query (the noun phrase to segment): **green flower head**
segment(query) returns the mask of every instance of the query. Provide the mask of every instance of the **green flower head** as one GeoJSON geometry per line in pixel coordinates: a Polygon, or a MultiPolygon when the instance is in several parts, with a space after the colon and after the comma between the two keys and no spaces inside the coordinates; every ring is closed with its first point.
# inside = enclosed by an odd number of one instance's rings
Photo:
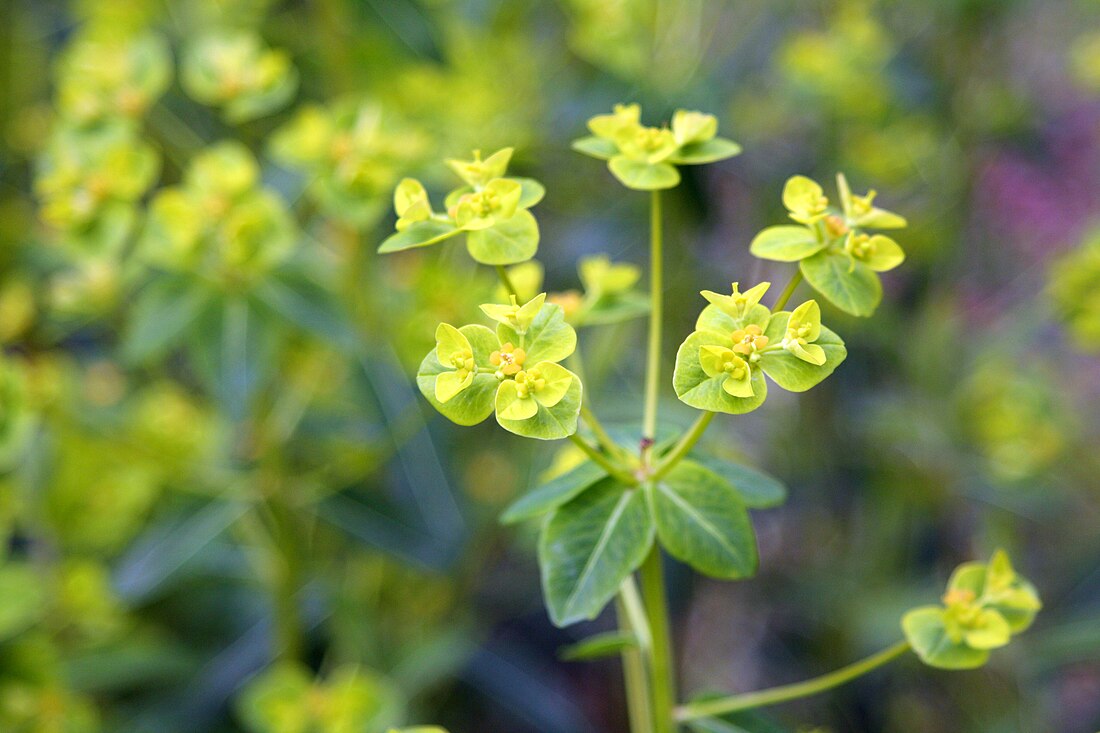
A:
{"type": "Polygon", "coordinates": [[[782,199],[790,217],[799,226],[785,225],[767,227],[753,239],[749,249],[758,258],[784,262],[797,262],[806,281],[835,306],[853,315],[870,316],[882,299],[882,285],[877,273],[894,269],[904,261],[905,255],[901,247],[890,237],[865,230],[899,228],[907,225],[904,218],[873,205],[874,190],[863,196],[853,195],[843,174],[837,174],[840,208],[832,206],[818,183],[804,176],[793,176],[784,185],[782,199]]]}
{"type": "Polygon", "coordinates": [[[469,425],[479,423],[495,412],[498,423],[510,432],[539,439],[565,438],[575,432],[580,407],[581,385],[577,376],[558,363],[573,352],[576,342],[575,332],[565,321],[560,307],[547,303],[544,292],[520,307],[514,299],[511,305],[488,304],[481,306],[484,312],[498,322],[496,333],[482,325],[469,325],[458,328],[443,323],[437,328],[437,348],[425,358],[418,375],[418,384],[422,392],[442,414],[458,424],[469,425]]]}
{"type": "Polygon", "coordinates": [[[113,35],[83,37],[70,45],[61,59],[57,68],[59,110],[64,120],[83,126],[118,118],[135,119],[141,117],[167,89],[171,82],[172,62],[168,45],[162,37],[151,33],[122,36],[113,35]]]}
{"type": "Polygon", "coordinates": [[[1042,606],[1033,586],[1017,574],[1004,550],[997,550],[988,564],[970,563],[960,566],[952,575],[940,606],[927,606],[911,610],[903,617],[902,626],[908,641],[920,658],[930,666],[948,669],[961,669],[979,667],[987,661],[990,650],[1007,645],[1013,636],[1027,629],[1042,606]]]}
{"type": "Polygon", "coordinates": [[[287,52],[266,48],[258,34],[247,31],[229,33],[219,32],[202,37],[192,43],[184,50],[181,72],[181,82],[186,92],[199,103],[222,108],[229,121],[243,122],[267,115],[288,103],[297,89],[298,77],[287,52]]]}
{"type": "Polygon", "coordinates": [[[537,222],[527,209],[538,203],[544,195],[543,186],[532,179],[504,177],[513,152],[513,148],[505,148],[483,160],[478,150],[470,161],[448,160],[447,165],[467,184],[450,192],[444,199],[445,212],[435,212],[423,184],[414,179],[402,179],[394,193],[394,207],[397,215],[396,232],[380,245],[378,252],[387,253],[431,245],[464,233],[468,251],[475,261],[491,265],[506,265],[524,262],[536,254],[539,237],[537,222]]]}
{"type": "Polygon", "coordinates": [[[842,339],[821,324],[820,308],[814,300],[808,301],[791,312],[784,311],[773,313],[759,302],[769,285],[762,283],[742,293],[734,282],[730,296],[703,290],[709,303],[696,322],[696,331],[689,335],[678,351],[673,379],[678,398],[697,409],[731,413],[749,412],[762,404],[767,394],[766,375],[782,388],[796,392],[805,391],[826,378],[847,356],[842,339]]]}
{"type": "Polygon", "coordinates": [[[238,282],[263,275],[290,255],[297,232],[295,223],[283,200],[273,192],[261,187],[259,165],[247,148],[236,142],[223,142],[212,146],[195,157],[186,171],[181,185],[161,189],[152,200],[141,244],[141,252],[149,262],[170,270],[202,272],[214,279],[238,282]]]}
{"type": "Polygon", "coordinates": [[[154,182],[160,170],[160,162],[154,150],[139,139],[128,125],[115,124],[87,130],[62,129],[55,134],[36,163],[35,191],[41,203],[40,215],[45,222],[59,234],[64,242],[86,252],[104,253],[116,251],[123,246],[136,220],[135,205],[154,182]]]}
{"type": "Polygon", "coordinates": [[[502,178],[505,174],[515,148],[508,147],[495,152],[486,159],[482,161],[480,149],[473,151],[472,160],[465,161],[450,158],[444,162],[468,185],[476,189],[480,189],[486,186],[495,179],[502,178]]]}
{"type": "Polygon", "coordinates": [[[676,165],[703,164],[728,158],[740,153],[740,145],[717,136],[717,119],[712,115],[694,111],[678,110],[673,115],[671,127],[648,127],[641,123],[641,110],[637,104],[615,105],[612,114],[598,115],[587,121],[591,136],[573,141],[574,149],[589,156],[608,161],[609,170],[626,187],[638,190],[657,190],[675,187],[681,181],[676,165]]]}
{"type": "MultiPolygon", "coordinates": [[[[401,172],[419,164],[429,141],[418,129],[388,110],[384,113],[377,104],[352,97],[329,106],[307,105],[299,109],[291,121],[276,131],[270,145],[272,156],[282,164],[302,174],[308,182],[306,194],[330,218],[361,228],[374,224],[384,215],[387,196],[395,185],[402,188],[401,172]]],[[[421,220],[411,217],[410,222],[421,220]]]]}

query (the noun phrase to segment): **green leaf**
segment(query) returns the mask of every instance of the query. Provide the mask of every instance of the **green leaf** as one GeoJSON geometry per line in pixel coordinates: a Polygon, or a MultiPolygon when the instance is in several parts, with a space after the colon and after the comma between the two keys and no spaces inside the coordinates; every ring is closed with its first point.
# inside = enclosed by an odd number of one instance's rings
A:
{"type": "Polygon", "coordinates": [[[714,162],[736,156],[742,152],[742,147],[735,142],[724,138],[717,137],[704,142],[692,143],[683,146],[669,158],[669,162],[676,164],[704,164],[714,162]]]}
{"type": "MultiPolygon", "coordinates": [[[[493,374],[481,373],[475,375],[472,384],[445,403],[438,402],[435,395],[436,376],[453,370],[440,364],[434,348],[422,361],[418,371],[417,384],[422,394],[439,412],[456,424],[467,426],[481,423],[494,412],[494,401],[499,382],[493,374]]],[[[479,325],[468,325],[457,329],[471,342],[476,366],[488,367],[490,354],[499,347],[496,336],[489,328],[479,325]]]]}
{"type": "Polygon", "coordinates": [[[618,147],[610,140],[594,136],[589,136],[573,141],[571,147],[576,151],[594,158],[605,160],[609,160],[619,154],[618,147]]]}
{"type": "Polygon", "coordinates": [[[667,189],[675,187],[680,181],[680,174],[672,164],[661,162],[651,164],[619,155],[609,160],[609,168],[613,175],[627,188],[646,191],[667,189]]]}
{"type": "Polygon", "coordinates": [[[532,417],[516,420],[504,418],[497,412],[497,422],[505,429],[520,436],[543,440],[553,440],[565,438],[576,432],[582,396],[581,380],[570,372],[573,378],[567,392],[557,403],[549,408],[536,399],[537,411],[532,417]]]}
{"type": "Polygon", "coordinates": [[[755,324],[762,329],[766,329],[771,315],[769,310],[763,305],[756,305],[742,318],[736,318],[712,303],[705,307],[696,321],[696,329],[700,331],[711,331],[723,334],[730,334],[751,324],[755,324]]]}
{"type": "Polygon", "coordinates": [[[658,482],[647,486],[647,493],[656,522],[657,533],[663,547],[673,556],[708,576],[730,579],[748,577],[755,573],[758,561],[755,536],[748,513],[736,490],[716,473],[700,464],[684,459],[658,482]]]}
{"type": "Polygon", "coordinates": [[[944,621],[944,610],[937,606],[927,606],[911,610],[902,618],[902,627],[907,640],[920,659],[930,666],[943,669],[970,669],[980,667],[988,660],[989,650],[974,649],[963,644],[953,642],[948,635],[944,621]]]}
{"type": "Polygon", "coordinates": [[[731,484],[747,507],[757,509],[776,507],[784,503],[787,497],[787,487],[776,478],[748,466],[712,456],[694,456],[693,459],[716,473],[731,484]]]}
{"type": "Polygon", "coordinates": [[[653,521],[641,490],[626,488],[611,479],[606,479],[555,511],[541,532],[538,551],[545,600],[551,620],[558,626],[595,618],[618,591],[621,582],[641,564],[652,545],[654,534],[653,521]]]}
{"type": "Polygon", "coordinates": [[[10,638],[23,631],[36,622],[44,608],[46,600],[44,585],[39,571],[28,564],[19,562],[9,562],[0,567],[0,635],[0,641],[10,638]]]}
{"type": "Polygon", "coordinates": [[[558,653],[558,657],[565,661],[578,661],[604,658],[618,655],[625,649],[638,647],[637,639],[633,633],[622,631],[612,631],[598,634],[578,642],[561,648],[558,653]]]}
{"type": "Polygon", "coordinates": [[[521,184],[521,194],[518,205],[519,209],[526,209],[536,205],[545,197],[545,188],[540,182],[532,178],[520,177],[508,178],[521,184]]]}
{"type": "Polygon", "coordinates": [[[467,232],[467,248],[474,261],[489,265],[506,265],[519,263],[531,259],[537,252],[539,237],[538,225],[533,215],[525,210],[519,210],[510,218],[497,222],[489,228],[467,232]]]}
{"type": "Polygon", "coordinates": [[[807,281],[833,304],[845,312],[858,316],[871,316],[882,299],[882,287],[878,276],[864,264],[858,261],[854,262],[846,255],[827,252],[821,252],[801,261],[801,270],[807,281]]]}
{"type": "Polygon", "coordinates": [[[510,343],[525,350],[528,365],[544,361],[559,362],[572,354],[576,346],[576,332],[565,320],[561,307],[555,304],[544,304],[524,334],[520,335],[508,325],[500,323],[497,327],[497,336],[500,343],[510,343]]]}
{"type": "Polygon", "coordinates": [[[140,291],[131,310],[131,319],[123,339],[122,350],[124,358],[132,363],[147,361],[161,355],[172,347],[205,309],[214,303],[213,294],[196,281],[164,277],[154,281],[140,291]]]}
{"type": "Polygon", "coordinates": [[[697,409],[734,414],[746,413],[756,409],[764,402],[767,394],[767,387],[761,368],[752,368],[751,379],[754,393],[752,397],[742,398],[732,396],[723,389],[724,375],[713,377],[707,375],[700,364],[699,351],[703,345],[713,345],[732,348],[732,340],[727,336],[711,331],[697,331],[690,334],[678,349],[673,377],[673,387],[681,401],[697,409]]]}
{"type": "MultiPolygon", "coordinates": [[[[844,342],[833,331],[821,325],[819,337],[813,342],[822,348],[827,359],[824,364],[816,365],[801,359],[785,349],[764,352],[759,363],[764,372],[782,388],[792,392],[803,392],[818,384],[832,373],[845,359],[847,354],[844,342]]],[[[765,333],[771,344],[778,345],[782,343],[791,313],[784,311],[773,314],[765,333]]]]}
{"type": "Polygon", "coordinates": [[[391,253],[418,247],[422,247],[432,245],[456,235],[460,232],[452,223],[433,220],[427,220],[414,223],[402,231],[391,234],[378,248],[378,253],[391,253]]]}
{"type": "Polygon", "coordinates": [[[512,524],[542,515],[571,500],[580,493],[607,475],[605,470],[591,461],[585,461],[571,470],[532,490],[510,505],[501,516],[501,523],[512,524]]]}
{"type": "Polygon", "coordinates": [[[795,262],[811,256],[823,249],[828,243],[819,240],[814,231],[804,226],[783,225],[767,227],[755,236],[750,246],[750,251],[754,256],[764,259],[783,262],[795,262]]]}

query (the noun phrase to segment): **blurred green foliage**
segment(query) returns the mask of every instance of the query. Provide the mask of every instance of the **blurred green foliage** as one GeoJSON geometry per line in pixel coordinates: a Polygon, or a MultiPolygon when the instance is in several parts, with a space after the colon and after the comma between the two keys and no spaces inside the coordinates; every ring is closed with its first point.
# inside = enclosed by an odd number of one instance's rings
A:
{"type": "MultiPolygon", "coordinates": [[[[22,733],[363,730],[433,721],[452,729],[563,732],[620,730],[617,668],[560,666],[555,649],[577,638],[551,629],[538,600],[532,535],[498,527],[497,514],[542,474],[576,465],[570,448],[547,462],[491,426],[460,434],[430,414],[407,377],[433,345],[436,323],[459,323],[496,296],[496,280],[454,243],[380,259],[395,184],[412,175],[437,202],[452,182],[435,161],[514,146],[514,175],[538,177],[548,193],[540,206],[540,263],[508,270],[523,294],[549,290],[573,327],[645,313],[634,288],[644,199],[607,195],[615,179],[568,150],[590,116],[635,99],[659,122],[679,108],[714,110],[746,152],[730,162],[682,170],[685,184],[667,204],[678,235],[669,244],[668,347],[689,334],[698,311],[697,284],[723,294],[731,279],[765,281],[780,269],[749,269],[752,233],[783,218],[780,191],[792,171],[820,181],[843,169],[860,192],[873,181],[910,220],[904,272],[882,274],[886,297],[874,323],[861,323],[826,305],[822,319],[845,333],[846,364],[803,404],[779,398],[710,439],[712,452],[768,468],[793,488],[786,511],[759,514],[762,576],[751,584],[717,586],[675,567],[672,605],[684,623],[685,691],[754,686],[840,665],[896,636],[899,613],[929,597],[958,560],[1005,546],[1047,604],[1033,630],[981,672],[921,675],[906,667],[879,674],[829,699],[730,720],[745,730],[1095,731],[1100,725],[1098,524],[1096,243],[1100,182],[1100,7],[1087,0],[908,0],[799,2],[398,0],[392,2],[16,0],[0,6],[0,730],[22,733]]],[[[643,338],[629,320],[586,333],[585,381],[606,395],[601,411],[635,423],[643,338]]],[[[690,419],[666,388],[669,422],[690,419]]]]}

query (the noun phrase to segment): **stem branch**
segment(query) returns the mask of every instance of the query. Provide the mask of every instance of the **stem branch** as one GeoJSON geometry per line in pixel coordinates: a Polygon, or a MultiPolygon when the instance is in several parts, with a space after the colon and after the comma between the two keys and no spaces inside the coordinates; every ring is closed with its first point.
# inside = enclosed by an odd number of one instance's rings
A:
{"type": "Polygon", "coordinates": [[[702,436],[716,414],[710,411],[704,411],[699,416],[696,421],[669,453],[662,458],[651,475],[651,480],[655,481],[661,478],[674,468],[691,450],[702,436]]]}
{"type": "Polygon", "coordinates": [[[574,433],[568,438],[587,455],[592,460],[606,470],[608,474],[627,486],[633,486],[639,483],[637,479],[622,469],[580,436],[574,433]]]}
{"type": "Polygon", "coordinates": [[[795,271],[772,308],[772,312],[781,310],[787,303],[793,294],[798,285],[803,281],[803,275],[800,268],[795,271]]]}
{"type": "Polygon", "coordinates": [[[517,291],[508,274],[506,268],[502,265],[496,265],[495,268],[498,276],[501,282],[509,294],[509,295],[517,296],[517,291]]]}
{"type": "Polygon", "coordinates": [[[824,675],[801,682],[738,695],[680,706],[676,712],[676,719],[681,722],[706,717],[710,717],[785,702],[821,693],[857,678],[895,659],[910,650],[908,642],[902,641],[869,657],[824,675]]]}

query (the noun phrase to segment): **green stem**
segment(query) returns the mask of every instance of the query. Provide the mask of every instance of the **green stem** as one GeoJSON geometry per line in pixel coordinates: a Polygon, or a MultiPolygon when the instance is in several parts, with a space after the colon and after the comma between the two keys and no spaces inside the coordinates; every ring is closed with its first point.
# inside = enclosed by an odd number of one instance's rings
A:
{"type": "Polygon", "coordinates": [[[506,268],[502,265],[496,265],[495,269],[501,282],[510,295],[515,296],[517,295],[517,291],[508,274],[506,268]]]}
{"type": "Polygon", "coordinates": [[[663,248],[661,203],[660,192],[655,190],[651,193],[650,240],[650,303],[648,346],[646,364],[645,399],[642,437],[643,441],[642,454],[643,466],[648,464],[656,434],[659,380],[660,376],[660,357],[663,310],[663,248]]]}
{"type": "Polygon", "coordinates": [[[910,650],[909,643],[902,641],[876,654],[832,672],[806,681],[759,691],[681,706],[676,712],[676,720],[687,721],[705,717],[710,717],[785,702],[810,696],[829,690],[861,676],[895,659],[910,650]]]}
{"type": "Polygon", "coordinates": [[[580,436],[575,433],[569,436],[570,440],[586,454],[589,458],[607,471],[609,475],[613,477],[627,486],[633,486],[637,484],[638,480],[613,462],[580,436]]]}
{"type": "Polygon", "coordinates": [[[622,447],[616,444],[612,439],[593,411],[586,405],[581,404],[580,415],[587,425],[601,447],[609,454],[622,458],[623,456],[623,451],[622,447]]]}
{"type": "Polygon", "coordinates": [[[299,540],[299,528],[295,521],[293,511],[279,495],[268,502],[272,524],[271,560],[274,564],[272,593],[275,641],[275,654],[279,659],[297,661],[303,660],[304,646],[302,622],[298,605],[298,596],[302,577],[301,558],[303,552],[299,540]]]}
{"type": "Polygon", "coordinates": [[[658,480],[674,468],[691,450],[702,436],[716,414],[717,413],[706,411],[701,413],[695,422],[670,452],[662,458],[651,475],[651,480],[658,480]]]}
{"type": "Polygon", "coordinates": [[[781,310],[787,303],[793,294],[798,285],[803,281],[803,275],[800,267],[790,279],[772,308],[772,312],[781,310]]]}
{"type": "Polygon", "coordinates": [[[652,733],[673,733],[676,724],[673,718],[675,695],[675,676],[672,657],[672,648],[665,586],[659,546],[655,543],[640,569],[641,590],[651,636],[651,649],[649,654],[651,694],[653,714],[652,733]]]}
{"type": "Polygon", "coordinates": [[[620,630],[631,633],[638,641],[638,647],[624,649],[621,654],[630,728],[633,733],[647,733],[653,728],[649,689],[644,656],[648,643],[643,644],[643,632],[648,636],[648,629],[641,628],[646,624],[637,590],[632,577],[628,577],[623,583],[620,594],[616,599],[617,616],[620,630]]]}

